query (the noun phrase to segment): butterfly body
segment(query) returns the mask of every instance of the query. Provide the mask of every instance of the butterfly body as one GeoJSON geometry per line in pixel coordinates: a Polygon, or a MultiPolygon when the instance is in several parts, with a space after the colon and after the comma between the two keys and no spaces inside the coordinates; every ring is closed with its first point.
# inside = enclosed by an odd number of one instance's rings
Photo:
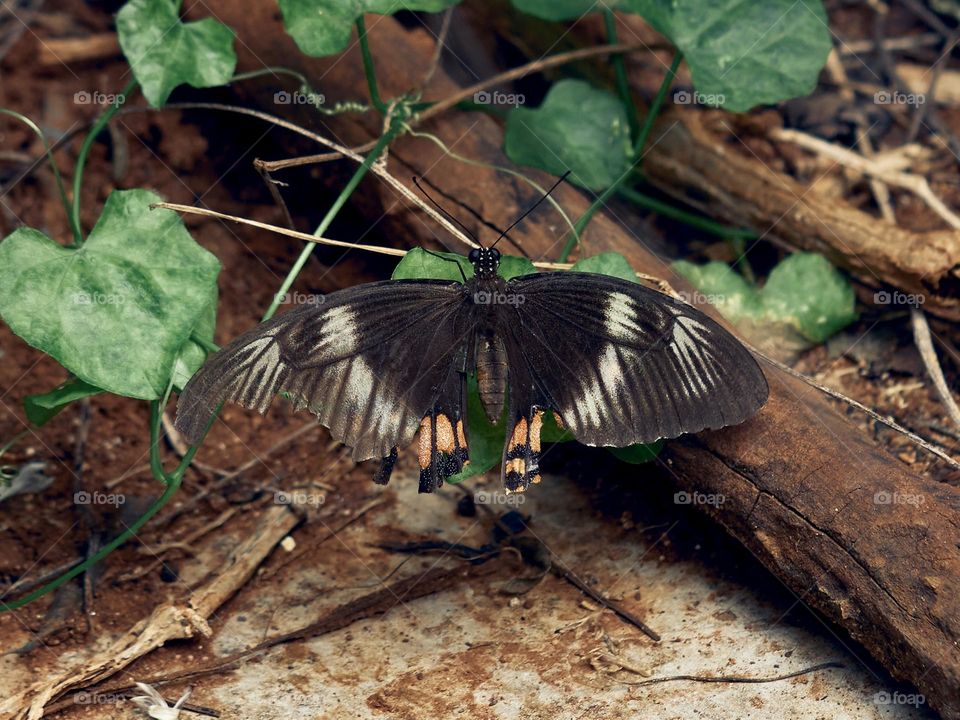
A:
{"type": "Polygon", "coordinates": [[[388,482],[399,447],[410,443],[419,428],[420,491],[432,492],[469,461],[466,379],[475,373],[484,414],[497,423],[506,411],[507,424],[501,474],[507,491],[520,491],[539,480],[540,436],[545,412],[552,411],[577,440],[590,445],[624,446],[742,422],[765,402],[768,390],[763,374],[748,351],[712,319],[676,300],[628,281],[589,273],[539,273],[506,280],[497,273],[501,254],[494,248],[480,248],[469,255],[475,274],[463,283],[437,280],[389,280],[331,293],[321,305],[300,306],[243,334],[207,361],[186,386],[179,400],[176,424],[189,441],[196,441],[219,406],[228,399],[263,412],[274,395],[284,391],[296,406],[311,409],[337,440],[351,447],[356,460],[382,458],[376,482],[388,482]]]}

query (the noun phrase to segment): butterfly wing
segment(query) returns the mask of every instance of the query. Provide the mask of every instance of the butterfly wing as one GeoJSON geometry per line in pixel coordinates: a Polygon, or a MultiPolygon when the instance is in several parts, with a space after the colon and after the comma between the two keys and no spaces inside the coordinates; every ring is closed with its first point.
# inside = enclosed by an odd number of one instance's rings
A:
{"type": "Polygon", "coordinates": [[[402,280],[367,284],[329,294],[322,304],[300,306],[253,328],[213,355],[186,385],[178,401],[176,427],[191,442],[196,442],[221,404],[228,401],[264,412],[277,392],[286,392],[298,409],[309,408],[329,430],[334,439],[351,447],[354,460],[385,458],[378,481],[388,480],[397,445],[409,445],[424,415],[443,415],[442,432],[461,418],[458,378],[462,377],[471,320],[462,285],[446,281],[402,280]]]}
{"type": "Polygon", "coordinates": [[[536,478],[535,471],[541,410],[551,407],[576,439],[587,445],[624,446],[740,423],[757,411],[767,399],[768,389],[763,373],[747,349],[715,321],[687,305],[635,283],[603,275],[584,273],[545,273],[514,278],[508,284],[508,295],[517,299],[513,305],[503,307],[500,327],[508,338],[506,343],[510,373],[510,409],[514,424],[507,437],[504,473],[508,489],[520,489],[536,478]]]}

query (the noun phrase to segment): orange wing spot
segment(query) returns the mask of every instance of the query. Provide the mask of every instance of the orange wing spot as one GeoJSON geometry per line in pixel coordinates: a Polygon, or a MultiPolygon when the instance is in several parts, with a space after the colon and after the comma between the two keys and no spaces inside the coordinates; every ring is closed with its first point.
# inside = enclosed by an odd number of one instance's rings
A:
{"type": "Polygon", "coordinates": [[[541,475],[538,473],[533,476],[531,482],[535,484],[539,484],[540,483],[542,479],[541,475]]]}
{"type": "Polygon", "coordinates": [[[506,465],[506,473],[515,472],[522,477],[525,473],[526,464],[524,458],[516,458],[508,461],[506,465]]]}
{"type": "Polygon", "coordinates": [[[421,421],[419,438],[418,455],[418,461],[421,469],[425,469],[430,466],[432,459],[432,436],[430,416],[426,416],[421,421]]]}
{"type": "Polygon", "coordinates": [[[464,431],[464,426],[462,420],[458,420],[456,426],[456,432],[458,443],[461,448],[467,448],[467,440],[464,431]]]}
{"type": "Polygon", "coordinates": [[[528,426],[526,418],[522,418],[515,424],[510,444],[510,449],[527,444],[528,430],[528,426]]]}
{"type": "Polygon", "coordinates": [[[555,422],[557,426],[561,429],[565,429],[565,425],[561,417],[555,410],[552,414],[555,422]]]}
{"type": "Polygon", "coordinates": [[[530,423],[529,440],[530,447],[532,452],[537,453],[541,452],[541,433],[543,421],[543,410],[537,410],[534,414],[530,423]]]}
{"type": "Polygon", "coordinates": [[[452,424],[449,418],[443,414],[438,414],[436,418],[437,449],[441,452],[452,454],[455,450],[454,432],[452,424]]]}

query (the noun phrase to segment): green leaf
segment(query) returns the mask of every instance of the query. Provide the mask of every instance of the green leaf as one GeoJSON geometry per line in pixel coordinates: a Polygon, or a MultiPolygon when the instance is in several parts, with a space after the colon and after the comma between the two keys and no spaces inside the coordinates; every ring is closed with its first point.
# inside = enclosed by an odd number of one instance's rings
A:
{"type": "Polygon", "coordinates": [[[608,7],[614,9],[619,3],[613,0],[606,2],[601,5],[594,0],[513,0],[513,5],[522,12],[549,21],[558,21],[578,18],[588,13],[608,7]]]}
{"type": "Polygon", "coordinates": [[[623,255],[615,252],[606,252],[582,259],[571,267],[571,271],[602,274],[634,282],[638,281],[636,274],[629,262],[623,255]]]}
{"type": "Polygon", "coordinates": [[[129,0],[118,13],[116,23],[120,45],[146,98],[153,107],[163,106],[172,91],[183,83],[199,88],[225,85],[235,73],[236,57],[233,47],[234,34],[230,28],[211,18],[185,24],[179,17],[180,0],[129,0]]]}
{"type": "Polygon", "coordinates": [[[670,39],[683,54],[700,97],[676,94],[679,102],[691,102],[696,99],[703,104],[719,105],[733,111],[745,111],[757,105],[773,103],[812,92],[832,46],[827,17],[821,0],[769,0],[765,2],[744,2],[737,0],[611,0],[596,4],[588,0],[513,0],[513,4],[522,11],[548,20],[574,20],[589,12],[608,8],[640,14],[656,29],[670,39]]]}
{"type": "Polygon", "coordinates": [[[24,408],[27,418],[33,425],[40,427],[54,417],[69,404],[77,400],[96,395],[104,391],[100,388],[89,384],[78,378],[74,378],[67,381],[48,393],[37,395],[29,395],[24,398],[24,408]]]}
{"type": "Polygon", "coordinates": [[[504,139],[504,149],[509,158],[518,164],[537,167],[557,176],[571,170],[570,180],[583,187],[599,191],[615,183],[633,164],[629,127],[622,103],[612,94],[594,88],[584,81],[562,80],[551,87],[543,103],[538,109],[514,108],[508,116],[504,139]]]}
{"type": "MultiPolygon", "coordinates": [[[[180,349],[173,367],[173,385],[176,390],[182,390],[186,383],[205,361],[207,354],[207,350],[192,339],[188,339],[180,349]]],[[[197,337],[212,344],[216,322],[216,314],[218,299],[218,289],[215,283],[210,286],[210,298],[206,309],[201,315],[199,321],[191,333],[191,337],[197,337]]]]}
{"type": "Polygon", "coordinates": [[[776,325],[791,328],[794,335],[798,333],[812,343],[819,343],[856,319],[855,294],[851,284],[824,257],[817,254],[800,252],[789,255],[772,270],[764,287],[758,291],[724,263],[714,262],[699,266],[685,261],[674,262],[673,268],[692,283],[704,296],[700,299],[712,302],[731,322],[759,328],[765,326],[771,334],[776,325]]]}
{"type": "Polygon", "coordinates": [[[392,14],[402,10],[438,12],[457,4],[460,0],[349,0],[278,0],[286,30],[303,53],[314,57],[335,54],[345,49],[349,43],[353,26],[358,17],[365,13],[374,13],[384,15],[392,14]]]}
{"type": "MultiPolygon", "coordinates": [[[[438,279],[462,282],[464,276],[468,279],[474,276],[473,266],[465,256],[452,253],[429,253],[421,248],[413,248],[402,258],[392,273],[391,279],[438,279]],[[457,269],[458,264],[464,275],[457,269]]],[[[499,274],[506,279],[538,272],[536,268],[528,258],[504,255],[501,259],[499,274]]]]}
{"type": "Polygon", "coordinates": [[[491,424],[486,416],[479,397],[476,375],[467,375],[467,420],[469,464],[460,472],[450,477],[448,482],[455,484],[487,472],[500,463],[505,440],[507,408],[505,406],[501,417],[497,424],[491,424]]]}
{"type": "Polygon", "coordinates": [[[812,92],[832,46],[827,17],[821,0],[769,0],[765,2],[744,2],[737,0],[624,0],[625,7],[641,15],[671,40],[682,53],[690,69],[694,84],[706,104],[718,105],[737,112],[812,92]]]}
{"type": "MultiPolygon", "coordinates": [[[[672,268],[680,275],[686,278],[703,296],[697,299],[702,302],[709,302],[718,308],[722,314],[735,324],[747,319],[755,319],[763,316],[763,310],[760,292],[729,266],[723,262],[713,261],[700,266],[683,260],[672,263],[672,268]]],[[[701,304],[693,298],[683,298],[694,305],[701,304]]]]}
{"type": "Polygon", "coordinates": [[[620,460],[627,463],[634,464],[643,464],[656,459],[662,449],[664,444],[664,440],[659,440],[651,444],[645,445],[640,444],[628,446],[623,448],[608,448],[612,454],[620,460]]]}
{"type": "Polygon", "coordinates": [[[853,288],[840,272],[825,258],[819,254],[799,252],[789,255],[772,270],[762,291],[764,306],[767,316],[788,319],[806,339],[819,344],[856,319],[855,294],[853,288]]]}
{"type": "Polygon", "coordinates": [[[26,342],[55,358],[79,379],[107,391],[136,398],[156,399],[166,391],[177,355],[209,307],[220,266],[216,258],[193,241],[177,214],[166,209],[150,210],[148,206],[162,198],[144,189],[111,192],[99,220],[81,248],[64,248],[33,228],[20,228],[0,243],[0,316],[26,342]]]}

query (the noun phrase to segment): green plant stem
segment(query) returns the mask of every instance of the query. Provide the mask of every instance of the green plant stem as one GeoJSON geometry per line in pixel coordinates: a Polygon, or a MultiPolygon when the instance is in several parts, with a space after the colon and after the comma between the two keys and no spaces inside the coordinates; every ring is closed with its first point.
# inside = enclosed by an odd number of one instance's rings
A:
{"type": "Polygon", "coordinates": [[[704,231],[725,238],[756,238],[756,233],[748,229],[731,227],[691,213],[667,203],[629,188],[622,187],[616,192],[626,199],[635,204],[704,231]]]}
{"type": "Polygon", "coordinates": [[[577,221],[575,225],[576,232],[569,237],[558,259],[559,262],[566,262],[584,229],[598,209],[607,203],[610,198],[617,192],[623,184],[639,167],[642,163],[643,151],[657,116],[673,80],[682,58],[682,53],[677,49],[672,62],[648,111],[633,148],[634,163],[630,171],[626,172],[614,183],[603,191],[577,221]]]}
{"type": "Polygon", "coordinates": [[[637,167],[642,161],[643,151],[657,116],[672,83],[683,57],[681,52],[677,50],[670,66],[647,113],[642,127],[634,145],[633,152],[637,167]]]}
{"type": "Polygon", "coordinates": [[[364,18],[362,14],[357,18],[356,23],[364,70],[368,86],[371,102],[374,107],[382,115],[386,115],[387,111],[387,107],[380,96],[376,77],[373,58],[369,48],[366,31],[364,18]]]}
{"type": "MultiPolygon", "coordinates": [[[[636,141],[640,128],[638,112],[632,96],[628,80],[624,56],[620,54],[610,55],[610,61],[614,70],[616,86],[626,113],[629,127],[631,140],[636,141]]],[[[616,17],[612,9],[605,8],[603,13],[608,44],[614,45],[618,44],[616,24],[616,17]]]]}
{"type": "Polygon", "coordinates": [[[99,116],[84,139],[83,143],[77,158],[75,171],[73,177],[72,222],[80,236],[77,241],[78,245],[82,244],[83,240],[80,222],[80,210],[82,182],[84,166],[89,152],[97,136],[123,104],[128,96],[137,86],[137,82],[134,78],[124,88],[113,104],[99,116]]]}
{"type": "Polygon", "coordinates": [[[18,119],[30,128],[40,139],[44,147],[45,153],[50,163],[66,214],[76,244],[80,244],[83,238],[79,225],[75,220],[71,212],[71,207],[64,183],[58,167],[55,161],[51,147],[41,129],[34,122],[24,115],[18,112],[0,107],[0,115],[6,115],[18,119]]]}
{"type": "MultiPolygon", "coordinates": [[[[387,146],[402,129],[402,122],[397,121],[379,139],[374,147],[366,157],[332,205],[316,229],[313,234],[317,236],[322,236],[370,168],[387,146]]],[[[307,243],[297,260],[288,273],[262,320],[266,321],[274,315],[282,299],[286,295],[315,248],[316,243],[307,243]]]]}
{"type": "Polygon", "coordinates": [[[220,350],[220,347],[213,342],[194,333],[192,333],[189,339],[210,353],[216,352],[220,350]]]}

